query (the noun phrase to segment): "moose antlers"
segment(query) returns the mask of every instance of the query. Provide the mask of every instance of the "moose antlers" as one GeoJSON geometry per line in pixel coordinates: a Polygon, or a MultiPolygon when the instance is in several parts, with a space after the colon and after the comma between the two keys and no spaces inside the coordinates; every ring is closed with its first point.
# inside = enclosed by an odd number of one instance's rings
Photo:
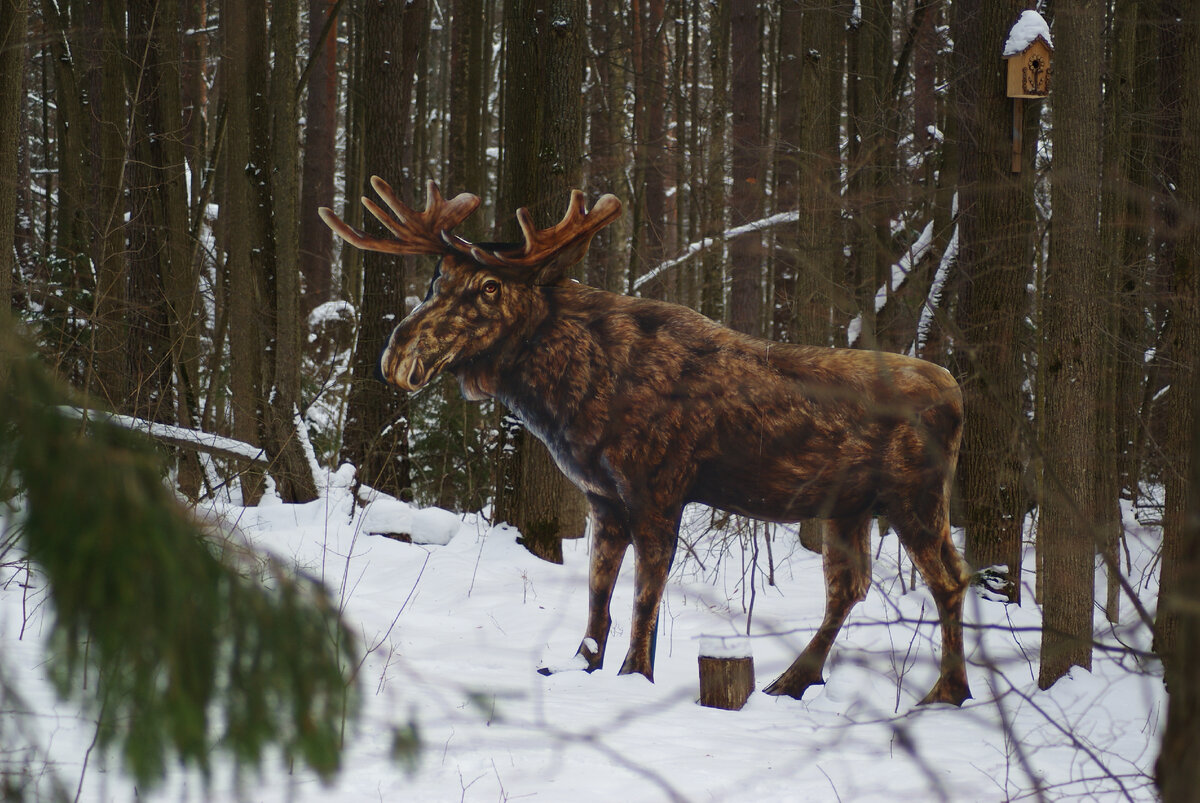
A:
{"type": "Polygon", "coordinates": [[[559,223],[547,229],[536,229],[527,208],[521,207],[516,214],[524,239],[523,245],[513,248],[487,250],[449,232],[478,208],[481,199],[471,193],[462,193],[446,202],[434,181],[428,181],[428,196],[424,212],[416,212],[401,201],[382,178],[371,177],[371,184],[393,213],[389,214],[369,198],[362,197],[363,205],[394,235],[394,239],[375,238],[348,225],[325,206],[318,210],[322,219],[342,239],[360,249],[404,255],[439,255],[449,253],[469,254],[478,263],[499,268],[523,268],[535,271],[535,282],[551,281],[584,256],[595,234],[618,217],[621,211],[620,201],[610,193],[602,196],[588,213],[584,193],[572,190],[567,212],[559,223]]]}
{"type": "Polygon", "coordinates": [[[428,196],[425,211],[419,214],[399,200],[388,183],[377,176],[372,176],[371,184],[395,215],[394,219],[368,197],[362,197],[362,203],[379,221],[395,235],[395,240],[386,240],[373,237],[344,223],[330,208],[322,207],[317,211],[326,224],[341,238],[359,249],[406,255],[436,255],[451,250],[465,250],[471,246],[459,238],[451,238],[448,231],[471,215],[481,202],[477,196],[464,192],[448,202],[442,197],[436,184],[432,180],[428,184],[428,196]]]}

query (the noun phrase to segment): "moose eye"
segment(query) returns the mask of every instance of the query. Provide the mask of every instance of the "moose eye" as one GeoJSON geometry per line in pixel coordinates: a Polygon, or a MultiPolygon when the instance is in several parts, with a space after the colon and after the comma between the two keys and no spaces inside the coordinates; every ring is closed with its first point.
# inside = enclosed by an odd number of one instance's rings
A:
{"type": "Polygon", "coordinates": [[[499,292],[500,288],[500,282],[493,280],[487,280],[482,287],[482,291],[485,296],[492,297],[496,296],[499,292]]]}

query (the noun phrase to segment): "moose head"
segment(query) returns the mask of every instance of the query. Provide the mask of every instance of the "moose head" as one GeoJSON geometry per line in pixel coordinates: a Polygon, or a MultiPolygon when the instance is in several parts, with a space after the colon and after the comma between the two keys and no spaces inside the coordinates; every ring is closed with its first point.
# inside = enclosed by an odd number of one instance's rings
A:
{"type": "MultiPolygon", "coordinates": [[[[445,370],[452,372],[491,352],[541,318],[540,297],[533,289],[559,283],[568,269],[583,258],[595,233],[621,215],[621,204],[614,195],[603,195],[588,213],[583,192],[573,190],[565,217],[555,226],[540,231],[534,226],[529,211],[522,207],[516,214],[525,241],[520,246],[481,247],[450,232],[480,206],[479,197],[465,192],[446,202],[434,181],[429,181],[426,209],[418,213],[399,200],[387,182],[376,176],[370,182],[393,214],[389,214],[366,196],[361,202],[397,239],[376,239],[342,222],[328,207],[318,210],[323,220],[341,237],[358,248],[402,255],[434,255],[442,257],[424,301],[396,327],[379,361],[383,378],[408,392],[420,389],[445,370]]],[[[463,380],[462,389],[469,399],[480,400],[489,394],[463,380]]]]}
{"type": "Polygon", "coordinates": [[[450,232],[480,205],[470,193],[445,201],[431,181],[425,212],[417,213],[398,200],[383,180],[371,180],[393,215],[364,197],[363,203],[395,236],[394,241],[368,237],[323,208],[322,217],[337,234],[356,247],[398,254],[434,254],[442,257],[428,295],[394,330],[380,360],[384,378],[405,390],[417,390],[442,370],[455,373],[467,398],[495,398],[512,410],[549,449],[559,467],[585,494],[592,510],[588,624],[575,661],[588,672],[602,667],[610,628],[610,601],[625,551],[634,547],[636,592],[629,646],[621,671],[653,677],[652,640],[684,506],[692,501],[777,523],[822,518],[826,615],[809,645],[765,692],[797,697],[821,682],[827,656],[845,618],[870,587],[870,532],[873,515],[885,514],[929,586],[939,613],[943,646],[939,679],[923,701],[960,704],[970,696],[963,653],[962,604],[969,577],[949,534],[949,495],[962,432],[962,397],[954,377],[934,364],[897,354],[772,343],[732,331],[683,306],[608,293],[563,279],[565,270],[583,257],[594,234],[620,214],[620,202],[606,194],[587,212],[582,193],[574,191],[562,222],[548,229],[536,230],[526,209],[517,211],[524,242],[516,247],[472,244],[450,232]]]}

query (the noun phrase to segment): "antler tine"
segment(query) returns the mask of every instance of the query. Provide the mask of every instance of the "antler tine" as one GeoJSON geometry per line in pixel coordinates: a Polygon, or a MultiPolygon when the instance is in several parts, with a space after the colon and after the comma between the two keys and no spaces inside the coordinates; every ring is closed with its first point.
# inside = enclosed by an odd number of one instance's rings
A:
{"type": "Polygon", "coordinates": [[[462,193],[448,202],[442,197],[436,183],[431,180],[427,185],[428,195],[425,210],[419,214],[399,200],[388,183],[377,176],[372,176],[371,184],[393,213],[394,218],[368,197],[362,197],[362,203],[396,238],[392,240],[376,238],[348,225],[327,208],[318,210],[321,217],[338,236],[359,249],[406,255],[434,255],[471,249],[469,243],[449,233],[450,229],[459,224],[479,207],[480,199],[471,193],[462,193]]]}
{"type": "MultiPolygon", "coordinates": [[[[541,272],[563,270],[582,259],[594,235],[617,218],[621,212],[621,203],[614,195],[607,194],[598,199],[589,213],[586,209],[585,193],[575,188],[571,193],[566,213],[560,222],[546,229],[537,229],[527,208],[519,208],[516,215],[524,237],[524,245],[519,251],[503,253],[495,252],[488,254],[490,261],[508,266],[536,268],[541,272]]],[[[476,259],[482,255],[475,253],[476,259]]]]}

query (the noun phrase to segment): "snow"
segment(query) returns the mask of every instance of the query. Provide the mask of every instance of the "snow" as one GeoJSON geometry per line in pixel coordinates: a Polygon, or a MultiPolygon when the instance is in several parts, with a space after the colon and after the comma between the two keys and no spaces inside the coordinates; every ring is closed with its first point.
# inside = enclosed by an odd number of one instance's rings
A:
{"type": "MultiPolygon", "coordinates": [[[[883,308],[892,294],[901,288],[915,265],[925,256],[933,242],[933,220],[926,225],[917,239],[890,268],[889,277],[886,284],[882,285],[877,289],[874,299],[874,310],[877,315],[883,308]]],[[[847,344],[853,347],[861,335],[862,317],[860,313],[849,322],[847,329],[847,344]]]]}
{"type": "MultiPolygon", "coordinates": [[[[973,698],[962,708],[915,705],[936,679],[936,616],[930,594],[909,584],[908,560],[898,565],[896,538],[873,533],[873,587],[852,613],[834,648],[823,686],[810,689],[802,701],[765,695],[760,690],[790,664],[821,622],[824,603],[821,557],[799,548],[794,528],[773,528],[773,585],[767,584],[766,550],[753,550],[745,529],[709,530],[710,512],[694,506],[685,511],[683,539],[661,610],[654,683],[617,673],[628,640],[633,561],[627,559],[613,599],[613,624],[605,669],[588,675],[574,656],[587,619],[587,540],[565,541],[561,567],[537,560],[518,544],[515,529],[491,526],[477,516],[414,508],[370,491],[356,500],[351,466],[326,475],[317,502],[251,507],[212,503],[197,511],[210,527],[234,533],[325,582],[367,651],[359,670],[364,701],[360,723],[348,732],[343,771],[328,788],[304,768],[270,764],[238,794],[230,766],[220,765],[210,781],[177,769],[153,796],[134,788],[115,763],[89,751],[96,727],[71,703],[58,700],[45,675],[43,644],[51,617],[41,580],[8,557],[0,570],[0,647],[6,679],[20,689],[20,700],[4,699],[5,716],[34,740],[39,758],[29,783],[46,784],[52,771],[84,801],[164,800],[343,801],[383,800],[678,801],[846,801],[1051,799],[1154,800],[1150,777],[1165,718],[1164,695],[1156,662],[1144,658],[1151,635],[1133,616],[1113,630],[1097,614],[1093,672],[1077,670],[1046,692],[1036,689],[1040,615],[1028,587],[1023,608],[984,601],[973,588],[968,595],[966,641],[973,698]],[[759,688],[739,713],[699,707],[697,655],[708,647],[701,635],[745,633],[749,618],[752,632],[737,639],[752,648],[759,688]],[[414,768],[391,759],[393,736],[413,723],[424,747],[414,768]],[[368,534],[384,525],[410,529],[412,544],[368,534]],[[542,665],[564,670],[545,678],[534,670],[542,665]]],[[[1158,531],[1139,526],[1127,509],[1132,585],[1152,600],[1158,531]]],[[[0,754],[0,769],[17,758],[0,754]]]]}
{"type": "Polygon", "coordinates": [[[750,639],[744,636],[714,635],[700,635],[698,639],[699,648],[698,653],[700,657],[719,658],[748,658],[753,656],[750,639]]]}
{"type": "Polygon", "coordinates": [[[774,214],[727,230],[717,237],[706,237],[691,243],[684,249],[681,255],[665,261],[651,269],[634,281],[633,287],[634,291],[640,290],[644,285],[655,279],[666,271],[686,261],[702,251],[736,237],[762,230],[786,223],[799,221],[799,211],[788,211],[774,214]]]}
{"type": "Polygon", "coordinates": [[[1022,12],[1017,21],[1011,29],[1003,49],[1003,57],[1009,57],[1017,55],[1026,50],[1040,36],[1045,42],[1047,46],[1053,47],[1049,26],[1041,15],[1036,10],[1027,10],[1022,12]]]}
{"type": "Polygon", "coordinates": [[[91,419],[102,419],[119,427],[148,434],[166,440],[177,443],[193,443],[199,446],[232,454],[253,461],[267,461],[266,450],[242,441],[206,432],[146,420],[124,415],[64,406],[59,408],[64,415],[81,420],[85,414],[91,419]]]}

